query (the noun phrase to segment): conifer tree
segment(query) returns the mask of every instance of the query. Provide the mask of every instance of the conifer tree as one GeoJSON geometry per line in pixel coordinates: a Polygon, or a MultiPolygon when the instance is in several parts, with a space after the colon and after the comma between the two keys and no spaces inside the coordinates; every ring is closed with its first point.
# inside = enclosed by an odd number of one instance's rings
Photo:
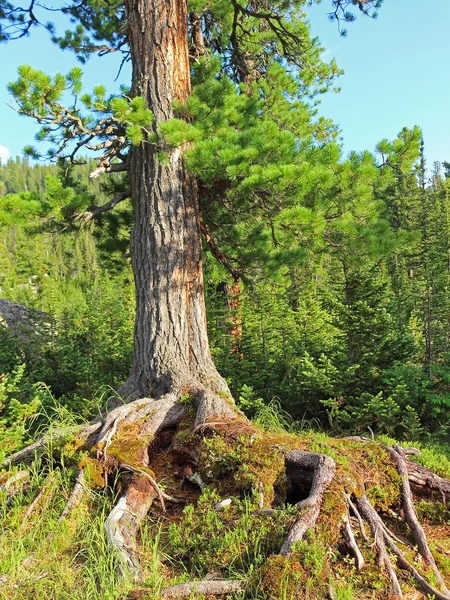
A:
{"type": "MultiPolygon", "coordinates": [[[[307,99],[329,88],[338,72],[336,64],[322,62],[318,42],[310,37],[302,10],[303,1],[286,8],[276,3],[267,10],[234,3],[194,7],[189,15],[182,2],[167,6],[162,13],[152,16],[153,6],[143,2],[69,4],[61,10],[77,25],[59,37],[52,24],[44,24],[60,47],[74,51],[82,63],[93,53],[103,54],[116,51],[132,63],[132,81],[130,87],[109,98],[101,84],[90,95],[83,92],[81,69],[50,77],[27,66],[21,67],[18,80],[9,86],[21,113],[34,117],[42,126],[37,138],[51,143],[48,157],[74,159],[82,147],[101,154],[94,175],[127,171],[130,188],[119,191],[110,202],[78,216],[85,220],[113,208],[131,194],[135,217],[131,253],[137,293],[134,368],[121,394],[125,397],[158,396],[174,388],[204,386],[226,391],[226,385],[216,371],[210,357],[205,325],[200,239],[201,230],[216,258],[236,277],[245,268],[258,262],[273,266],[286,245],[278,239],[295,210],[298,224],[310,236],[315,225],[312,209],[298,206],[300,190],[307,195],[321,177],[325,187],[331,175],[329,165],[338,159],[339,150],[326,142],[334,135],[328,123],[320,120],[313,125],[307,99]],[[73,104],[64,107],[61,98],[68,93],[73,95],[73,104]],[[248,215],[245,221],[235,226],[236,215],[248,215]],[[311,162],[322,163],[317,173],[309,167],[311,162]],[[228,233],[222,245],[224,226],[228,233]],[[227,246],[238,250],[226,253],[227,246]]],[[[21,8],[2,1],[3,37],[10,40],[27,34],[40,20],[38,5],[21,8]]],[[[352,17],[346,8],[348,2],[334,2],[336,14],[349,21],[352,17]]],[[[381,3],[360,2],[358,7],[365,12],[381,3]]],[[[27,148],[32,157],[39,151],[27,148]]]]}
{"type": "MultiPolygon", "coordinates": [[[[24,65],[10,88],[20,112],[36,119],[42,125],[37,140],[50,142],[49,158],[74,160],[83,148],[100,154],[92,176],[126,172],[128,185],[103,205],[79,210],[75,217],[87,223],[131,196],[135,221],[130,246],[136,289],[136,319],[133,370],[119,393],[125,401],[77,432],[76,448],[96,449],[79,463],[80,471],[63,519],[79,501],[89,483],[88,471],[107,485],[109,475],[124,471],[122,495],[104,523],[108,541],[119,558],[120,571],[139,578],[142,573],[135,542],[140,526],[152,503],[178,502],[160,487],[150,466],[159,449],[169,446],[197,486],[211,481],[212,463],[244,493],[259,493],[259,509],[270,503],[282,479],[294,486],[301,480],[312,482],[307,500],[299,502],[279,553],[288,557],[319,517],[325,492],[335,478],[336,464],[331,456],[300,449],[290,437],[280,449],[273,438],[257,431],[236,408],[225,383],[213,364],[207,337],[200,233],[216,259],[232,276],[267,277],[283,280],[299,259],[320,254],[325,247],[358,249],[364,240],[384,229],[374,191],[383,187],[386,175],[369,153],[353,154],[343,162],[332,124],[323,119],[313,119],[312,99],[331,87],[339,72],[335,62],[324,63],[318,41],[311,37],[303,11],[306,0],[241,3],[237,0],[201,2],[139,0],[70,2],[61,9],[75,24],[61,37],[51,24],[44,25],[62,48],[73,50],[83,62],[93,53],[118,52],[132,63],[132,84],[111,97],[100,84],[90,95],[83,92],[81,69],[51,76],[24,65]],[[257,456],[251,468],[238,459],[243,451],[257,456]],[[221,471],[222,452],[231,462],[221,471]],[[221,449],[212,451],[209,435],[221,449]],[[63,105],[65,96],[72,94],[72,103],[63,105]],[[176,432],[182,421],[189,431],[176,432]]],[[[386,566],[395,593],[402,592],[385,544],[399,557],[399,565],[409,570],[426,592],[448,600],[447,592],[414,511],[409,511],[416,541],[443,593],[427,582],[402,555],[364,493],[362,480],[348,491],[363,490],[355,499],[362,515],[372,527],[380,563],[386,566]]],[[[24,36],[38,23],[41,5],[33,0],[25,8],[0,0],[3,40],[24,36]]],[[[193,591],[203,595],[223,595],[244,590],[242,581],[212,579],[163,591],[162,597],[189,597],[193,591]]],[[[354,5],[364,12],[382,4],[377,0],[333,0],[336,19],[353,20],[347,6],[354,5]]],[[[45,438],[7,458],[4,467],[32,458],[47,444],[45,438]]],[[[393,449],[407,502],[410,498],[408,469],[402,449],[393,449]]],[[[338,521],[348,523],[349,503],[343,493],[338,521]]],[[[448,494],[448,481],[433,478],[434,488],[448,494]]],[[[52,436],[53,447],[66,440],[67,431],[52,436]]],[[[360,561],[362,556],[355,542],[351,546],[360,561]]],[[[38,150],[28,148],[29,155],[38,157],[38,150]]]]}

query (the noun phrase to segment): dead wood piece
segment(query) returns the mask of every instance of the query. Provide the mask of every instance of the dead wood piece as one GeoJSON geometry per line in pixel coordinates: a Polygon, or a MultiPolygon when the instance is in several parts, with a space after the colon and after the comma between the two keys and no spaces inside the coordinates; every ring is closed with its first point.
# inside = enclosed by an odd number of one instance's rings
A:
{"type": "Polygon", "coordinates": [[[419,521],[417,513],[414,506],[412,494],[409,482],[409,476],[405,457],[402,448],[396,444],[392,450],[395,454],[397,462],[397,466],[401,479],[402,503],[406,521],[410,529],[420,554],[424,559],[426,563],[430,565],[439,583],[446,593],[450,595],[450,591],[446,588],[444,580],[436,564],[428,543],[425,532],[419,521]]]}
{"type": "Polygon", "coordinates": [[[26,488],[29,484],[29,475],[28,471],[24,470],[12,474],[7,478],[5,482],[0,485],[0,491],[5,492],[8,500],[12,498],[17,494],[26,488]]]}
{"type": "Polygon", "coordinates": [[[170,599],[188,598],[193,594],[203,595],[207,596],[212,595],[223,595],[241,592],[245,590],[245,582],[238,580],[205,580],[195,582],[180,584],[162,590],[161,594],[161,598],[170,599]]]}
{"type": "Polygon", "coordinates": [[[365,561],[363,556],[354,536],[350,520],[349,515],[348,515],[343,528],[343,533],[345,541],[355,558],[357,570],[360,571],[365,567],[365,561]]]}
{"type": "Polygon", "coordinates": [[[58,520],[58,523],[64,521],[71,512],[80,505],[84,497],[88,494],[89,490],[83,470],[80,470],[76,479],[76,481],[70,497],[63,510],[58,520]]]}
{"type": "Polygon", "coordinates": [[[334,461],[331,457],[321,454],[302,451],[291,451],[285,456],[286,468],[290,470],[302,469],[313,470],[314,472],[310,493],[307,499],[299,502],[296,506],[300,513],[300,515],[293,524],[286,537],[280,551],[280,555],[288,555],[291,551],[292,545],[303,538],[307,531],[314,527],[319,516],[324,494],[335,474],[336,470],[336,466],[334,461]]]}
{"type": "Polygon", "coordinates": [[[414,487],[414,492],[420,495],[429,495],[433,492],[436,492],[440,494],[444,503],[450,501],[450,480],[439,476],[421,465],[415,462],[407,460],[406,464],[409,482],[414,487]]]}

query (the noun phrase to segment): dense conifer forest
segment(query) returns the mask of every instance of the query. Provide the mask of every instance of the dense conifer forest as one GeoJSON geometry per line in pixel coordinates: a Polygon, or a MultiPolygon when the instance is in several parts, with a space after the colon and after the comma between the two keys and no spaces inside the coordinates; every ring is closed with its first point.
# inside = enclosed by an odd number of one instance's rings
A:
{"type": "MultiPolygon", "coordinates": [[[[251,275],[234,280],[205,245],[204,256],[209,335],[214,359],[243,410],[252,417],[263,406],[275,403],[301,423],[336,433],[382,433],[406,440],[448,440],[450,421],[450,342],[449,299],[450,257],[449,221],[450,183],[446,168],[436,163],[429,177],[421,153],[420,131],[402,132],[396,142],[403,166],[372,195],[373,178],[379,176],[368,153],[363,159],[369,165],[359,184],[369,190],[357,206],[349,204],[346,222],[322,232],[328,216],[305,209],[303,215],[285,215],[286,219],[312,220],[304,247],[295,247],[292,239],[278,242],[283,248],[262,259],[251,275]]],[[[46,312],[55,319],[46,335],[30,340],[26,348],[4,328],[0,370],[10,380],[21,369],[21,386],[27,389],[40,382],[59,403],[88,415],[95,398],[121,386],[131,367],[134,312],[134,295],[129,259],[129,241],[132,206],[124,204],[116,214],[102,215],[87,224],[73,217],[82,206],[102,203],[108,198],[97,179],[89,179],[90,164],[71,168],[31,165],[28,160],[15,159],[0,168],[1,298],[46,312]]],[[[360,167],[361,157],[353,156],[343,168],[360,167]]],[[[248,253],[269,242],[263,233],[248,253]]],[[[319,202],[311,192],[310,204],[319,202]]],[[[8,401],[3,408],[8,415],[8,401]]]]}
{"type": "MultiPolygon", "coordinates": [[[[35,144],[0,167],[0,598],[11,600],[153,600],[164,598],[251,600],[450,600],[450,299],[450,163],[427,164],[421,127],[403,128],[395,139],[381,139],[375,150],[344,154],[337,125],[318,114],[317,99],[335,88],[340,69],[311,34],[304,0],[201,1],[169,0],[69,0],[62,8],[31,0],[23,6],[0,0],[0,40],[11,44],[41,26],[60,49],[73,52],[81,63],[116,52],[120,66],[131,62],[131,81],[110,96],[101,82],[91,91],[84,89],[82,68],[49,75],[24,64],[9,88],[16,111],[40,124],[35,144]],[[58,10],[69,28],[63,33],[46,19],[58,10]]],[[[383,0],[331,0],[328,13],[340,32],[356,18],[374,17],[383,0]]]]}

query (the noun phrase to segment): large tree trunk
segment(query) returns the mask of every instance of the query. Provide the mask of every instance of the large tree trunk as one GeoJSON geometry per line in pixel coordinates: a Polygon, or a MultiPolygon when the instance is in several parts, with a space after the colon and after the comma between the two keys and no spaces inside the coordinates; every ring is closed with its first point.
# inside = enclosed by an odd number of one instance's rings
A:
{"type": "MultiPolygon", "coordinates": [[[[136,316],[133,371],[120,393],[128,399],[147,396],[159,397],[170,391],[209,388],[215,391],[227,390],[227,386],[216,370],[211,359],[207,335],[200,236],[198,221],[198,195],[196,182],[184,169],[182,149],[165,149],[165,157],[161,158],[161,149],[155,144],[145,142],[132,149],[129,174],[135,213],[135,223],[132,237],[131,252],[136,288],[136,316]]],[[[144,97],[155,117],[154,128],[156,132],[159,123],[173,117],[173,101],[185,101],[190,93],[190,70],[188,48],[188,26],[187,5],[185,0],[164,0],[158,4],[151,0],[127,0],[129,38],[133,65],[132,95],[144,97]]]]}

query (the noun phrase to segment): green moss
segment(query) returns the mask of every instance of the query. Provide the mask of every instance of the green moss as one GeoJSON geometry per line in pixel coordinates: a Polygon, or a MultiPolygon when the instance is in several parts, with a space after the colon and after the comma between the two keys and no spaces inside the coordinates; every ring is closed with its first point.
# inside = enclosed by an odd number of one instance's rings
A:
{"type": "Polygon", "coordinates": [[[139,469],[146,472],[154,478],[154,473],[151,469],[144,466],[147,449],[152,438],[148,436],[144,437],[140,436],[140,423],[134,423],[132,424],[127,424],[119,428],[107,449],[107,464],[112,467],[120,465],[128,465],[139,469]]]}
{"type": "Polygon", "coordinates": [[[199,460],[199,470],[203,479],[216,485],[217,489],[223,493],[231,493],[239,495],[250,494],[259,489],[260,481],[263,487],[264,501],[266,506],[271,506],[275,500],[279,505],[285,501],[286,493],[286,486],[284,448],[279,442],[285,440],[270,434],[260,433],[255,430],[245,431],[239,435],[239,429],[231,431],[218,429],[211,437],[204,437],[200,445],[199,460]]]}
{"type": "Polygon", "coordinates": [[[292,521],[293,510],[280,511],[275,515],[268,515],[258,511],[255,499],[231,497],[231,504],[221,511],[217,511],[213,508],[222,498],[217,491],[207,489],[201,494],[196,507],[190,505],[184,508],[182,517],[169,525],[161,541],[163,554],[171,557],[171,564],[176,563],[181,571],[188,570],[197,576],[204,576],[212,570],[220,571],[225,577],[233,577],[237,572],[246,575],[264,563],[267,556],[279,550],[287,528],[292,521]]]}
{"type": "Polygon", "coordinates": [[[79,466],[84,472],[87,483],[89,487],[94,489],[96,488],[100,489],[104,488],[106,484],[105,479],[105,475],[104,470],[100,464],[98,460],[89,457],[85,457],[80,461],[79,466]]]}
{"type": "MultiPolygon", "coordinates": [[[[306,599],[304,591],[307,581],[307,575],[303,567],[295,556],[285,557],[277,555],[268,558],[258,574],[260,581],[258,587],[258,598],[271,598],[274,600],[301,600],[306,599]]],[[[314,599],[314,596],[309,597],[314,599]]]]}
{"type": "Polygon", "coordinates": [[[425,520],[430,524],[435,525],[450,524],[450,508],[442,502],[436,500],[432,501],[421,500],[415,503],[415,507],[417,511],[420,521],[425,520]]]}

